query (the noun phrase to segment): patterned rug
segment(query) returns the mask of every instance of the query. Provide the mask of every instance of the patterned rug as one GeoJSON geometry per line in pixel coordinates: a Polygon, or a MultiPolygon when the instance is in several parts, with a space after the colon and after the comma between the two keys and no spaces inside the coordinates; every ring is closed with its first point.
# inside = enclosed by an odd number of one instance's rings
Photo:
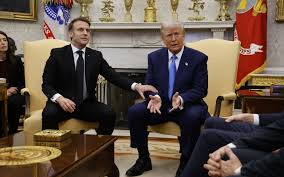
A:
{"type": "MultiPolygon", "coordinates": [[[[180,155],[179,150],[179,144],[177,139],[169,138],[149,138],[149,149],[151,156],[152,157],[156,157],[170,159],[179,159],[180,155]]],[[[118,136],[118,140],[115,143],[115,154],[117,155],[130,154],[137,154],[137,153],[136,149],[132,148],[130,148],[130,142],[129,137],[123,136],[118,136]]]]}

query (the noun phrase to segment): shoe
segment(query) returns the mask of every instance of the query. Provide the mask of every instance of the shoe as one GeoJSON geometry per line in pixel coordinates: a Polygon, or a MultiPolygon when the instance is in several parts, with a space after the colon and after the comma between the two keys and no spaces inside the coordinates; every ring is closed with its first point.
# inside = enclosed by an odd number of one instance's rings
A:
{"type": "Polygon", "coordinates": [[[180,177],[184,169],[187,162],[188,161],[182,158],[180,159],[180,163],[176,173],[176,176],[174,177],[180,177]]]}
{"type": "Polygon", "coordinates": [[[152,170],[152,166],[151,159],[149,158],[143,159],[145,158],[141,158],[137,159],[135,164],[129,169],[126,171],[126,175],[129,176],[138,176],[142,174],[143,174],[143,172],[147,171],[152,170]]]}

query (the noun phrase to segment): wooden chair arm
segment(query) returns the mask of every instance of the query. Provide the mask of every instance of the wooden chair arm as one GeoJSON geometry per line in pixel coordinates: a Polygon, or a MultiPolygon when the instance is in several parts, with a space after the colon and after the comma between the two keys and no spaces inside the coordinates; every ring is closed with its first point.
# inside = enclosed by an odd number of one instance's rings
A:
{"type": "Polygon", "coordinates": [[[232,92],[231,93],[227,93],[219,96],[217,97],[215,107],[214,116],[220,116],[222,101],[232,101],[236,100],[237,96],[236,97],[236,93],[232,92]]]}

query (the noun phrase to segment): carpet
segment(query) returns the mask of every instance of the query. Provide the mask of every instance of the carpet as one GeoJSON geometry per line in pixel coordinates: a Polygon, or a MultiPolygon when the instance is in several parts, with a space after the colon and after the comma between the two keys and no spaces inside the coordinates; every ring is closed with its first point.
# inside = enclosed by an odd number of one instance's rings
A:
{"type": "MultiPolygon", "coordinates": [[[[149,144],[150,158],[151,156],[153,170],[145,172],[140,177],[174,177],[179,164],[179,156],[180,158],[179,149],[179,145],[178,141],[176,137],[173,138],[168,136],[166,137],[154,134],[150,134],[149,140],[149,144]]],[[[130,142],[129,135],[130,135],[129,131],[119,130],[115,130],[113,135],[118,137],[118,139],[115,143],[115,163],[118,167],[120,175],[120,177],[126,177],[125,172],[134,164],[137,159],[137,153],[136,149],[130,148],[130,142]]],[[[90,130],[84,134],[96,134],[95,130],[90,130]]]]}
{"type": "MultiPolygon", "coordinates": [[[[177,139],[169,138],[149,138],[149,149],[152,162],[153,170],[145,172],[140,177],[174,177],[179,163],[179,159],[180,155],[179,150],[179,144],[177,139]]],[[[126,177],[125,173],[135,162],[137,158],[137,153],[136,149],[130,148],[130,142],[129,137],[125,136],[118,136],[118,140],[115,143],[115,162],[120,172],[120,177],[126,177]]]]}
{"type": "MultiPolygon", "coordinates": [[[[155,157],[171,159],[178,159],[180,158],[179,147],[180,149],[179,144],[177,139],[169,138],[149,138],[148,145],[151,156],[155,157]]],[[[122,136],[118,136],[118,140],[115,143],[115,154],[119,155],[120,154],[137,154],[137,150],[133,148],[130,147],[130,141],[129,137],[122,136]]]]}

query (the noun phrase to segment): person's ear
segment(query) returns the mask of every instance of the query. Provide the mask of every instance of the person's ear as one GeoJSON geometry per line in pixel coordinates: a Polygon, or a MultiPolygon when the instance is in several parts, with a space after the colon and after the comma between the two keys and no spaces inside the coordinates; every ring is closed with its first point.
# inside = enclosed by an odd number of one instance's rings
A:
{"type": "Polygon", "coordinates": [[[70,40],[72,40],[73,34],[72,30],[71,32],[70,30],[68,33],[70,40]]]}

